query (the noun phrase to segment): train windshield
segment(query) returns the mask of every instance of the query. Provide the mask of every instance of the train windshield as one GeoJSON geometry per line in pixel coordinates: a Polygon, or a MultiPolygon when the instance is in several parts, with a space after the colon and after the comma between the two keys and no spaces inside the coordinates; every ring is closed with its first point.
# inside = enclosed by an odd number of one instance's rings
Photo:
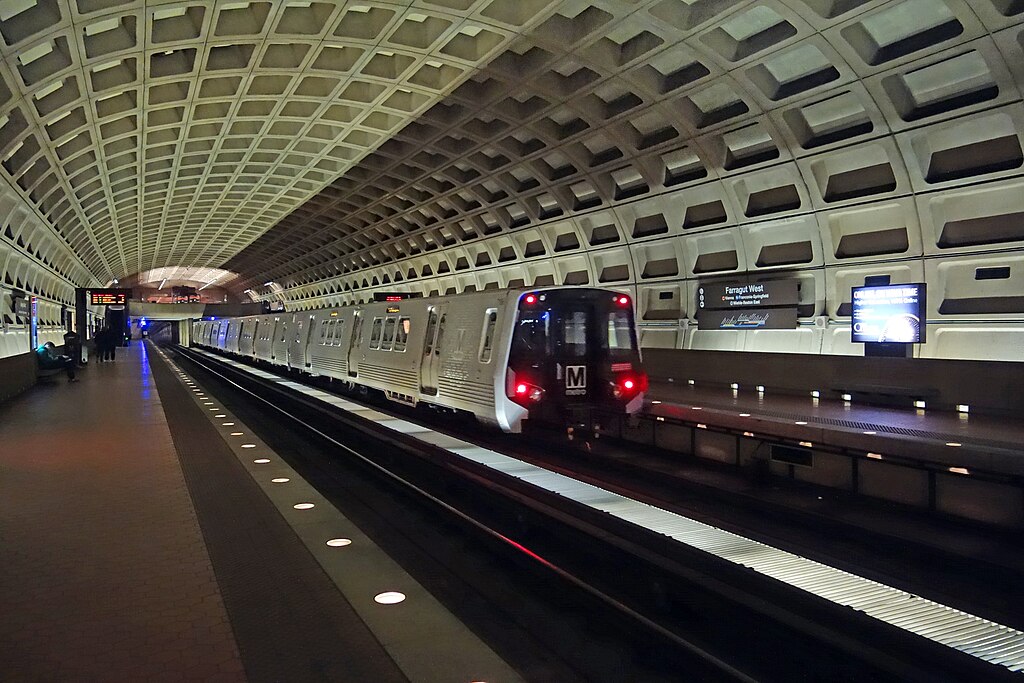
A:
{"type": "Polygon", "coordinates": [[[564,358],[583,358],[587,356],[588,346],[592,345],[602,351],[604,356],[615,362],[621,360],[631,360],[636,352],[636,339],[632,324],[631,311],[626,309],[610,309],[587,300],[549,301],[543,303],[538,302],[536,307],[521,307],[514,334],[512,348],[513,355],[519,358],[537,361],[544,356],[556,356],[564,358]]]}
{"type": "Polygon", "coordinates": [[[521,311],[516,327],[513,343],[514,352],[524,355],[540,354],[545,356],[550,354],[549,334],[551,313],[546,310],[532,310],[528,311],[521,311]]]}
{"type": "Polygon", "coordinates": [[[604,339],[604,348],[608,350],[610,356],[614,359],[630,359],[635,347],[635,341],[631,318],[629,311],[623,310],[614,310],[609,313],[607,324],[607,333],[604,339]]]}

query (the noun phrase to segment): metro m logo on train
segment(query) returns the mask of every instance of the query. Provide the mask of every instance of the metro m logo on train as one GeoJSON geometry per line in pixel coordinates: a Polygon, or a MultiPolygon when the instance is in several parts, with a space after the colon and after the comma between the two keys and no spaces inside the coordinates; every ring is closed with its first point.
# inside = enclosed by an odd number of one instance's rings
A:
{"type": "Polygon", "coordinates": [[[582,395],[586,393],[587,381],[585,365],[566,366],[565,385],[566,395],[582,395]]]}

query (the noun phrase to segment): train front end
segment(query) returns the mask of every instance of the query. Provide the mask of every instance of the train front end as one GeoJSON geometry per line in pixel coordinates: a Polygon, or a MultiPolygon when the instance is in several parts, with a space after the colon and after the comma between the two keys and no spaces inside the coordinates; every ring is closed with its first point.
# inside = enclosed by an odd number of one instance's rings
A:
{"type": "Polygon", "coordinates": [[[528,410],[530,420],[565,425],[570,431],[597,428],[603,416],[609,414],[632,415],[641,409],[648,382],[641,366],[631,297],[626,294],[585,287],[528,291],[519,295],[506,373],[505,394],[511,401],[528,410]]]}

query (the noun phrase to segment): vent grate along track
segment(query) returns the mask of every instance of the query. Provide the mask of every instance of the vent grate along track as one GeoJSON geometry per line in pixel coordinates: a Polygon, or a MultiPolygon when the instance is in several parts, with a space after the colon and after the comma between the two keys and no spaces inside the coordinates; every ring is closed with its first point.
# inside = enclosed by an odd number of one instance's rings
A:
{"type": "MultiPolygon", "coordinates": [[[[458,456],[644,528],[787,584],[834,603],[854,609],[881,621],[1014,672],[1024,672],[1024,632],[863,577],[830,566],[572,478],[474,444],[446,436],[447,449],[458,456]]],[[[314,388],[200,349],[191,349],[207,358],[352,412],[367,410],[363,406],[314,388]]],[[[438,434],[428,427],[396,418],[380,425],[429,443],[429,436],[438,434]]]]}

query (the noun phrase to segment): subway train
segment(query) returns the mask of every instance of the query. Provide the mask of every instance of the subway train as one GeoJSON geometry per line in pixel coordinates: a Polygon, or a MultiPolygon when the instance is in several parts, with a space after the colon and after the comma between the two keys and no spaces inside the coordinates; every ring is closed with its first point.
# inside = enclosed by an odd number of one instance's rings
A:
{"type": "Polygon", "coordinates": [[[631,299],[628,295],[603,289],[554,287],[525,290],[501,290],[467,293],[448,297],[408,298],[403,294],[377,294],[373,303],[299,312],[271,314],[194,322],[191,343],[303,373],[343,382],[351,389],[376,389],[395,401],[467,412],[507,432],[520,432],[525,420],[576,428],[594,428],[598,416],[609,411],[630,416],[640,410],[647,387],[647,375],[642,371],[631,299]]]}

